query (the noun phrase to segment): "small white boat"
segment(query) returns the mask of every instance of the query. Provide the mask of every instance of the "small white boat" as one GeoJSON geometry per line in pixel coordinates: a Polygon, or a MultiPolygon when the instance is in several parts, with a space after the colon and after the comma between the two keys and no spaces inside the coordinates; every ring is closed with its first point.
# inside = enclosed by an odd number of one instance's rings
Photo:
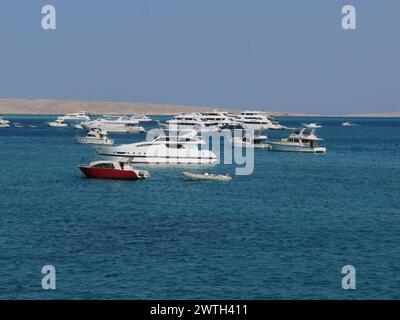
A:
{"type": "Polygon", "coordinates": [[[58,118],[64,121],[71,122],[85,121],[89,121],[90,119],[90,114],[84,111],[79,111],[81,112],[67,114],[63,116],[61,116],[58,118]]]}
{"type": "Polygon", "coordinates": [[[29,125],[30,128],[37,128],[37,126],[35,125],[29,125]]]}
{"type": "Polygon", "coordinates": [[[267,141],[267,136],[263,135],[256,136],[251,137],[244,135],[246,136],[240,137],[234,137],[231,141],[234,147],[238,147],[257,148],[266,149],[270,148],[270,144],[267,141]]]}
{"type": "Polygon", "coordinates": [[[311,129],[311,132],[307,132],[308,128],[304,128],[299,131],[294,132],[287,138],[279,140],[273,140],[269,141],[271,146],[271,150],[276,151],[294,152],[313,153],[325,153],[327,149],[323,147],[318,146],[318,141],[323,140],[315,135],[315,129],[311,129]]]}
{"type": "Polygon", "coordinates": [[[82,144],[88,144],[107,145],[111,145],[115,142],[114,141],[113,139],[109,139],[106,131],[99,129],[92,129],[92,130],[88,132],[86,136],[82,137],[83,136],[77,136],[76,138],[76,142],[82,144]]]}
{"type": "Polygon", "coordinates": [[[355,126],[359,126],[359,125],[349,122],[346,122],[342,123],[342,126],[349,127],[355,126]]]}
{"type": "Polygon", "coordinates": [[[1,117],[0,118],[0,128],[3,128],[10,127],[10,121],[6,120],[1,117]]]}
{"type": "Polygon", "coordinates": [[[73,127],[75,129],[84,129],[82,125],[80,124],[74,124],[73,127]]]}
{"type": "Polygon", "coordinates": [[[230,175],[226,174],[221,175],[205,173],[204,174],[188,172],[182,172],[184,176],[190,179],[195,180],[204,180],[223,181],[228,181],[232,180],[232,177],[230,175]]]}
{"type": "Polygon", "coordinates": [[[303,124],[304,127],[310,129],[315,129],[320,128],[323,126],[316,123],[309,123],[307,124],[303,124]]]}
{"type": "Polygon", "coordinates": [[[19,123],[14,123],[14,127],[19,128],[23,128],[23,125],[19,123]]]}
{"type": "Polygon", "coordinates": [[[66,127],[69,125],[65,123],[64,122],[62,119],[56,119],[56,120],[52,122],[48,122],[48,126],[53,127],[66,127]]]}
{"type": "Polygon", "coordinates": [[[136,116],[135,118],[140,122],[147,122],[154,121],[151,118],[144,114],[142,115],[136,116]]]}

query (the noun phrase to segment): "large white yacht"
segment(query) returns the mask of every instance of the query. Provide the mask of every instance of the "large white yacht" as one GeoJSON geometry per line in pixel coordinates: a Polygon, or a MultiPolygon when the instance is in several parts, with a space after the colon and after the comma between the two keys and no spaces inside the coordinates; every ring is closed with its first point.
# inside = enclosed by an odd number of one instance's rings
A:
{"type": "Polygon", "coordinates": [[[217,122],[201,118],[203,117],[198,113],[190,113],[186,114],[184,113],[173,117],[175,118],[166,121],[166,127],[173,130],[187,129],[191,129],[199,131],[205,131],[214,132],[219,131],[219,127],[217,122]]]}
{"type": "Polygon", "coordinates": [[[272,129],[270,130],[277,129],[275,130],[285,129],[285,127],[267,117],[266,115],[259,111],[245,111],[238,115],[235,120],[239,123],[242,124],[245,129],[260,130],[267,130],[272,129]]]}
{"type": "Polygon", "coordinates": [[[10,121],[3,119],[0,115],[0,127],[4,128],[6,127],[10,127],[10,121]]]}
{"type": "Polygon", "coordinates": [[[193,129],[191,132],[183,135],[169,135],[161,134],[151,141],[146,141],[135,143],[116,146],[93,146],[98,154],[104,157],[114,159],[130,158],[133,163],[164,164],[211,164],[218,161],[215,153],[209,150],[201,150],[201,146],[206,144],[201,138],[197,137],[197,132],[193,129]]]}
{"type": "Polygon", "coordinates": [[[315,135],[315,128],[310,131],[306,128],[304,128],[299,131],[296,131],[289,136],[288,138],[279,140],[272,140],[268,142],[271,146],[271,150],[276,151],[298,152],[315,153],[325,153],[327,149],[323,147],[318,146],[318,141],[323,140],[315,135]]]}
{"type": "Polygon", "coordinates": [[[140,122],[147,122],[154,121],[151,118],[144,114],[136,116],[135,115],[135,119],[139,121],[140,122]]]}
{"type": "Polygon", "coordinates": [[[79,111],[81,112],[67,114],[58,118],[63,121],[73,121],[77,122],[78,121],[80,122],[85,121],[89,121],[90,119],[90,114],[84,111],[79,111]]]}
{"type": "Polygon", "coordinates": [[[96,128],[110,132],[121,132],[130,133],[143,132],[146,130],[142,126],[138,126],[139,121],[136,118],[127,116],[121,116],[117,117],[113,116],[108,116],[104,118],[100,118],[80,123],[85,130],[89,131],[96,128]]]}
{"type": "Polygon", "coordinates": [[[235,118],[231,116],[226,112],[220,112],[216,110],[209,112],[200,112],[199,114],[202,121],[215,123],[220,127],[221,127],[238,123],[233,119],[235,118]]]}

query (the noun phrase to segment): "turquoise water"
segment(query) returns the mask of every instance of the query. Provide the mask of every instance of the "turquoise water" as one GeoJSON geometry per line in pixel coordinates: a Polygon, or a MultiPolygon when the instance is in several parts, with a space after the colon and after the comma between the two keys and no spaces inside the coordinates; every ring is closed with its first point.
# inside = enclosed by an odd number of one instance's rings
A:
{"type": "MultiPolygon", "coordinates": [[[[318,131],[329,151],[324,155],[308,155],[257,150],[255,156],[255,172],[249,176],[237,176],[229,183],[194,182],[182,179],[180,167],[147,166],[152,178],[145,181],[113,181],[85,179],[77,168],[78,164],[91,161],[96,155],[87,146],[75,144],[73,138],[78,132],[72,129],[49,128],[44,123],[48,117],[4,117],[23,124],[23,128],[0,128],[0,218],[0,298],[37,299],[145,299],[297,299],[400,298],[400,215],[399,202],[400,172],[400,119],[322,119],[281,118],[280,122],[290,127],[315,120],[325,126],[318,131]],[[54,265],[57,271],[57,290],[46,291],[41,288],[41,267],[48,264],[54,265]],[[354,265],[357,271],[357,289],[345,291],[341,287],[341,267],[348,264],[354,265]],[[343,120],[363,124],[358,127],[341,127],[343,120]],[[39,126],[31,129],[30,124],[39,126]]],[[[145,138],[142,134],[113,136],[121,142],[136,141],[145,138]]],[[[234,173],[234,166],[221,165],[210,167],[209,171],[234,173]]],[[[283,134],[279,132],[270,132],[272,139],[283,134]]]]}

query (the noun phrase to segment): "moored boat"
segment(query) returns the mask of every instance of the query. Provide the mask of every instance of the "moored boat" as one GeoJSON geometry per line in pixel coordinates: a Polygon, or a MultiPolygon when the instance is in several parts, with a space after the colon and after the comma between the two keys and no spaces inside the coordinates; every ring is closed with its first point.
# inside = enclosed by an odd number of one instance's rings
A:
{"type": "Polygon", "coordinates": [[[341,124],[343,125],[342,126],[348,127],[357,126],[359,125],[349,122],[345,122],[341,124]]]}
{"type": "Polygon", "coordinates": [[[65,123],[64,122],[62,119],[58,118],[54,121],[50,122],[48,122],[48,126],[53,127],[66,127],[69,125],[65,123]]]}
{"type": "Polygon", "coordinates": [[[318,146],[318,141],[323,140],[315,135],[315,129],[312,129],[311,132],[307,132],[307,128],[304,128],[299,131],[294,132],[287,138],[279,140],[270,140],[271,150],[276,151],[294,152],[313,153],[325,153],[327,149],[323,147],[318,146]]]}
{"type": "Polygon", "coordinates": [[[316,123],[309,123],[307,124],[303,124],[304,127],[310,129],[315,129],[320,128],[323,126],[316,123]]]}
{"type": "Polygon", "coordinates": [[[99,129],[95,128],[88,132],[86,136],[77,136],[76,138],[76,142],[82,144],[92,144],[107,145],[111,145],[115,142],[114,141],[113,139],[109,139],[106,131],[99,129]]]}
{"type": "Polygon", "coordinates": [[[132,167],[130,161],[111,161],[101,160],[92,162],[88,165],[82,165],[78,168],[83,172],[85,176],[89,178],[110,179],[136,180],[140,179],[144,179],[150,177],[149,171],[143,170],[137,170],[132,167]]]}
{"type": "Polygon", "coordinates": [[[0,115],[0,128],[5,128],[10,127],[10,121],[8,120],[3,119],[0,115]]]}
{"type": "Polygon", "coordinates": [[[257,135],[251,136],[245,135],[242,137],[234,137],[231,141],[234,147],[238,147],[257,148],[266,149],[270,148],[270,143],[269,145],[267,136],[263,135],[257,135]]]}
{"type": "Polygon", "coordinates": [[[189,130],[189,132],[182,134],[172,130],[165,136],[165,131],[161,131],[159,135],[152,140],[114,146],[102,146],[94,145],[93,147],[99,155],[108,159],[113,160],[124,158],[130,158],[135,163],[168,164],[212,164],[218,161],[216,154],[209,150],[205,142],[201,138],[197,137],[197,132],[193,130],[189,130]]]}
{"type": "Polygon", "coordinates": [[[109,117],[107,118],[100,118],[80,123],[85,130],[89,131],[92,129],[96,128],[104,130],[108,132],[123,133],[136,133],[145,132],[144,127],[138,125],[139,121],[132,117],[123,116],[121,117],[109,117]]]}
{"type": "Polygon", "coordinates": [[[226,174],[210,174],[206,172],[204,173],[183,172],[182,172],[183,175],[187,178],[194,180],[203,180],[222,181],[228,181],[232,180],[232,177],[230,175],[226,174]]]}
{"type": "Polygon", "coordinates": [[[244,111],[235,117],[235,121],[240,124],[246,129],[259,130],[257,131],[270,130],[280,130],[287,129],[286,127],[280,124],[272,117],[267,115],[260,111],[244,111]]]}
{"type": "Polygon", "coordinates": [[[218,122],[209,120],[207,117],[203,117],[198,113],[183,113],[176,116],[171,120],[167,120],[165,124],[160,124],[165,128],[172,130],[176,130],[187,129],[195,130],[199,132],[218,132],[219,130],[218,122]]]}
{"type": "Polygon", "coordinates": [[[151,118],[144,114],[140,115],[139,115],[135,117],[137,121],[138,120],[140,122],[149,122],[154,121],[151,118]]]}
{"type": "Polygon", "coordinates": [[[90,119],[90,114],[84,111],[79,111],[81,112],[67,114],[63,116],[60,116],[59,119],[65,122],[74,122],[89,121],[90,119]]]}

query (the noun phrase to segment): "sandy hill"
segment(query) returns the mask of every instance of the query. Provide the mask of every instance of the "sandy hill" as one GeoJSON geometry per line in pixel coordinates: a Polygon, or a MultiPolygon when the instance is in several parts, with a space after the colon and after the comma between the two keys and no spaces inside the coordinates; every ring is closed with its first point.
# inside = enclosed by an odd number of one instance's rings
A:
{"type": "Polygon", "coordinates": [[[63,114],[77,112],[83,110],[92,114],[176,114],[186,112],[211,111],[215,108],[190,106],[182,105],[168,105],[144,103],[114,102],[80,101],[54,100],[41,99],[37,100],[11,99],[0,99],[0,114],[63,114]]]}
{"type": "MultiPolygon", "coordinates": [[[[189,113],[189,112],[210,111],[216,109],[211,107],[180,105],[143,103],[120,102],[98,101],[84,101],[62,100],[38,99],[31,100],[23,99],[0,99],[0,114],[66,114],[81,111],[85,111],[94,114],[141,114],[164,115],[172,115],[184,112],[189,113]]],[[[335,117],[400,117],[400,112],[394,112],[392,113],[377,113],[359,114],[337,115],[335,117]]],[[[265,111],[265,113],[275,116],[300,117],[318,117],[325,116],[329,117],[334,115],[309,114],[269,111],[265,111]]],[[[225,111],[237,113],[241,110],[234,108],[218,108],[219,111],[225,111]]],[[[243,107],[242,110],[254,110],[254,108],[243,107]]]]}

